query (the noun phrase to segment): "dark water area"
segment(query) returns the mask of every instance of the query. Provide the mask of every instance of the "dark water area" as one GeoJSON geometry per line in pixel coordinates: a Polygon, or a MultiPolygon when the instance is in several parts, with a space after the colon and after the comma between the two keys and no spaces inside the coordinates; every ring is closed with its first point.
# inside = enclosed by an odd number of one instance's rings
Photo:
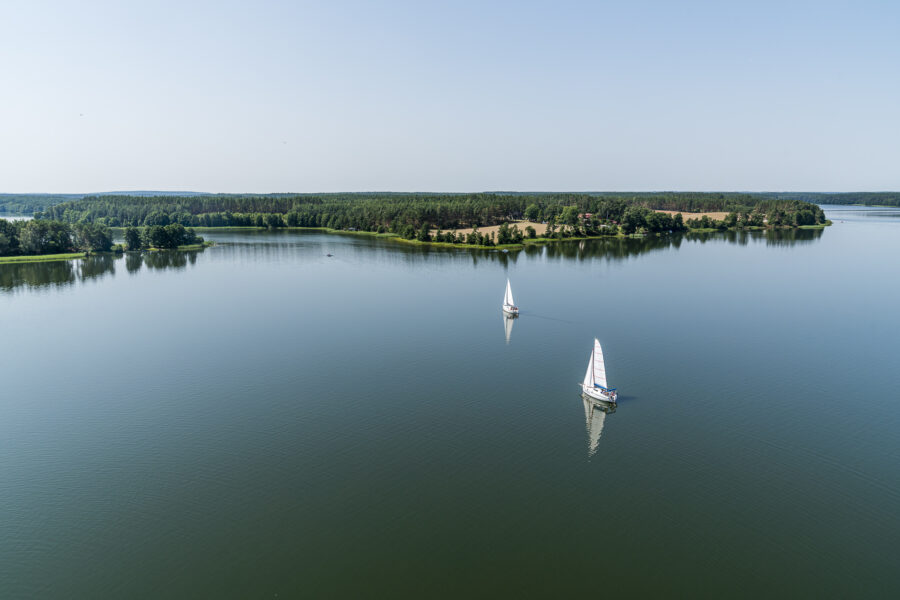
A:
{"type": "Polygon", "coordinates": [[[0,266],[0,598],[599,596],[894,597],[900,594],[900,390],[894,369],[900,347],[899,211],[828,206],[829,229],[563,243],[504,253],[419,247],[368,237],[289,232],[203,232],[219,245],[202,251],[137,254],[62,262],[0,266]],[[610,383],[619,389],[619,405],[608,414],[583,403],[579,387],[595,336],[603,343],[610,383]],[[510,324],[499,309],[508,276],[522,315],[510,324]]]}

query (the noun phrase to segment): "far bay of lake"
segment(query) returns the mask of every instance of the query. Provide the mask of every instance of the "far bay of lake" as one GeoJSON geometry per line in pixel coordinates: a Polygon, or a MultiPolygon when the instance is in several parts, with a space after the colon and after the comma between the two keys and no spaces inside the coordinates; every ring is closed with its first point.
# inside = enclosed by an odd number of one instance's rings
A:
{"type": "Polygon", "coordinates": [[[571,242],[509,253],[423,248],[362,236],[291,232],[202,232],[219,245],[201,252],[92,257],[81,261],[0,265],[0,598],[602,596],[897,597],[900,592],[900,395],[896,369],[900,341],[900,210],[826,207],[834,227],[813,231],[571,242]],[[603,343],[610,382],[621,392],[615,413],[586,415],[579,388],[594,336],[603,343]],[[499,311],[507,276],[522,312],[510,329],[499,311]]]}

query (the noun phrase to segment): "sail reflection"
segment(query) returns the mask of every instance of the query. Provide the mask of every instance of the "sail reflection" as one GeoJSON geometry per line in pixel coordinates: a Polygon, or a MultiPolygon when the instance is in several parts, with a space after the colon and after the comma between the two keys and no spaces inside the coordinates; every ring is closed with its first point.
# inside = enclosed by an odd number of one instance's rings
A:
{"type": "Polygon", "coordinates": [[[597,450],[604,426],[606,415],[615,412],[616,408],[615,404],[599,401],[582,395],[584,406],[589,448],[588,456],[591,457],[595,455],[597,450]]]}
{"type": "Polygon", "coordinates": [[[514,321],[517,317],[513,315],[509,315],[503,312],[502,314],[505,336],[506,343],[509,344],[514,321]]]}

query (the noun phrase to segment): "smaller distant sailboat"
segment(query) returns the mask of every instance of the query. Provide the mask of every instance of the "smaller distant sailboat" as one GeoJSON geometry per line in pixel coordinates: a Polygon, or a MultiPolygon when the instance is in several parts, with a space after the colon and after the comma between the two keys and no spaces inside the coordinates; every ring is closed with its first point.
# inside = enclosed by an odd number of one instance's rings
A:
{"type": "Polygon", "coordinates": [[[518,315],[519,311],[518,307],[515,305],[511,289],[510,282],[508,278],[502,308],[505,313],[515,316],[518,315]]]}
{"type": "Polygon", "coordinates": [[[616,389],[608,387],[604,360],[601,345],[595,337],[594,346],[589,361],[586,374],[582,386],[584,395],[599,401],[615,403],[617,396],[616,389]]]}

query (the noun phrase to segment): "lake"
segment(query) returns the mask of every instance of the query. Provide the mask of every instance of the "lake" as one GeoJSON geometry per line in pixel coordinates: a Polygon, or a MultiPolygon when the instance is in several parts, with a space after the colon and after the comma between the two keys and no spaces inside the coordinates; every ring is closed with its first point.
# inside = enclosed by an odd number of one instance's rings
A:
{"type": "Polygon", "coordinates": [[[0,212],[0,219],[11,221],[24,221],[31,220],[34,218],[30,215],[25,215],[9,213],[4,213],[0,212]]]}
{"type": "Polygon", "coordinates": [[[826,207],[834,226],[821,230],[571,242],[510,253],[415,247],[363,236],[289,232],[203,232],[219,245],[199,252],[96,257],[80,261],[0,266],[0,598],[350,597],[578,596],[897,597],[900,592],[900,387],[895,369],[900,345],[900,210],[826,207]],[[583,402],[579,388],[595,336],[603,345],[610,384],[619,388],[619,406],[609,415],[583,402]],[[522,314],[510,327],[499,310],[507,276],[522,314]]]}

